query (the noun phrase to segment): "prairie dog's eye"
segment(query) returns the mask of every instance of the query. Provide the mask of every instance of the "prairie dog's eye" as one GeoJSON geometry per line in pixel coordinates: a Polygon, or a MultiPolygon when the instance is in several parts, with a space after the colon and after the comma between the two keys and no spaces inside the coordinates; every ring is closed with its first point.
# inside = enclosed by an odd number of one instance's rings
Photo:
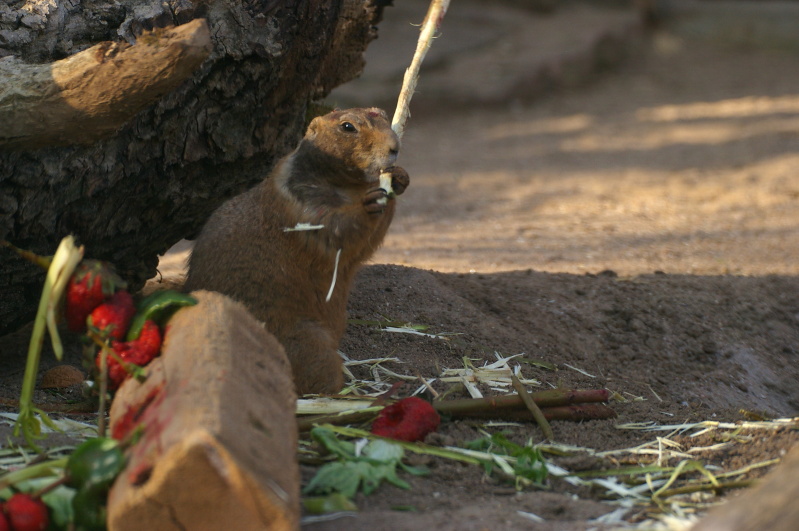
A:
{"type": "Polygon", "coordinates": [[[348,122],[342,122],[340,125],[341,129],[346,132],[351,133],[357,132],[357,129],[352,123],[348,122]]]}

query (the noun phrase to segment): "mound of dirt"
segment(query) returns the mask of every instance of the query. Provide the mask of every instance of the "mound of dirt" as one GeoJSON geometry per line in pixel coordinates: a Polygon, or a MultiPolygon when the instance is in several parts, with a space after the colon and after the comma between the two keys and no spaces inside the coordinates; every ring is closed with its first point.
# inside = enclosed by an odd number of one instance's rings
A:
{"type": "MultiPolygon", "coordinates": [[[[606,388],[615,392],[616,419],[578,423],[552,422],[556,442],[588,449],[567,456],[546,454],[549,461],[573,472],[653,463],[668,467],[695,458],[716,475],[758,465],[732,477],[742,485],[763,475],[799,438],[796,429],[759,429],[663,432],[621,428],[632,423],[674,424],[799,415],[799,222],[796,139],[799,122],[799,72],[793,52],[724,48],[659,32],[617,73],[599,76],[590,87],[569,90],[533,103],[522,99],[455,111],[428,105],[410,121],[400,162],[412,176],[383,249],[360,274],[350,300],[350,317],[358,322],[390,321],[426,325],[429,336],[384,331],[372,324],[350,324],[340,350],[352,360],[397,357],[384,365],[399,374],[424,377],[438,393],[451,386],[435,380],[443,370],[463,368],[465,357],[476,367],[515,354],[524,376],[541,382],[530,390],[558,388],[606,388]],[[638,453],[624,450],[646,444],[638,453]]],[[[540,530],[612,529],[609,489],[550,478],[546,490],[522,490],[478,468],[439,459],[413,457],[432,471],[425,477],[401,476],[411,484],[409,491],[385,485],[368,497],[357,495],[360,514],[329,522],[305,523],[307,529],[389,530],[433,527],[440,530],[527,529],[536,514],[540,530]]],[[[534,424],[487,426],[485,422],[444,420],[431,444],[455,445],[500,431],[519,444],[543,439],[534,424]]],[[[0,397],[17,397],[26,342],[6,338],[0,346],[0,397]]],[[[527,49],[502,47],[505,21],[497,20],[475,40],[475,46],[501,47],[526,58],[527,49]]],[[[628,522],[656,516],[656,506],[642,500],[622,513],[628,522]]],[[[180,275],[188,243],[161,262],[180,275]]],[[[575,17],[573,35],[595,32],[591,19],[575,17]]],[[[711,493],[686,494],[689,504],[720,500],[711,493]]],[[[352,366],[355,378],[374,379],[368,366],[352,366]]],[[[410,381],[399,392],[407,395],[421,385],[410,381]]],[[[318,469],[303,465],[305,481],[318,469]]],[[[476,23],[464,15],[447,21],[476,23]]],[[[39,393],[37,399],[64,400],[39,393]]]]}
{"type": "MultiPolygon", "coordinates": [[[[617,419],[577,423],[553,422],[556,441],[599,451],[622,450],[655,440],[655,433],[617,428],[634,422],[666,424],[744,419],[741,409],[771,416],[793,415],[799,408],[799,391],[793,383],[799,376],[795,362],[799,340],[799,279],[792,277],[691,276],[658,274],[621,278],[609,270],[595,275],[553,274],[529,271],[486,274],[448,274],[390,265],[374,265],[361,271],[350,303],[350,318],[361,321],[396,321],[429,326],[424,332],[434,335],[452,333],[441,338],[383,331],[373,325],[351,324],[340,350],[353,360],[386,357],[399,358],[389,369],[401,374],[433,379],[445,368],[463,368],[466,357],[477,367],[496,360],[496,352],[505,357],[521,353],[522,374],[540,381],[540,388],[609,388],[627,400],[610,403],[619,415],[617,419]],[[527,362],[551,362],[558,370],[550,370],[527,362]]],[[[518,529],[528,521],[516,511],[533,513],[548,521],[541,529],[584,529],[597,526],[587,521],[613,511],[613,507],[600,503],[605,493],[575,488],[562,480],[551,479],[551,492],[515,492],[512,485],[484,475],[483,469],[427,458],[432,474],[421,478],[402,476],[413,485],[408,491],[385,485],[372,495],[358,499],[361,512],[357,517],[306,526],[310,529],[405,529],[434,526],[444,529],[518,529]],[[412,513],[392,511],[396,507],[417,511],[412,513]]],[[[795,431],[777,431],[757,439],[757,444],[732,448],[727,452],[701,454],[703,460],[729,471],[756,462],[779,457],[799,439],[795,431]]],[[[539,428],[530,424],[487,429],[482,422],[454,421],[443,424],[433,442],[459,444],[481,437],[484,430],[506,432],[519,443],[543,440],[539,428]]],[[[609,467],[619,463],[584,455],[552,459],[571,471],[609,467]]],[[[712,444],[712,437],[680,439],[684,450],[712,444]]],[[[352,368],[355,378],[374,379],[366,368],[352,368]]],[[[450,386],[433,380],[432,387],[441,393],[450,386]]],[[[630,462],[651,463],[655,458],[643,456],[630,462]]],[[[406,394],[420,385],[414,382],[404,387],[406,394]]],[[[304,467],[307,480],[317,469],[304,467]]],[[[486,395],[497,394],[486,386],[479,386],[486,395]]],[[[662,464],[675,466],[678,461],[666,459],[662,464]]]]}

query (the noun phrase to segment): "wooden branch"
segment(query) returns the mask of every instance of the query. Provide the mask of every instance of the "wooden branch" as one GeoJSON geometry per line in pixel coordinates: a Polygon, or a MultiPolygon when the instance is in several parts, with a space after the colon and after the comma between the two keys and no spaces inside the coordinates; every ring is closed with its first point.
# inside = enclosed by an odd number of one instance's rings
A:
{"type": "Polygon", "coordinates": [[[102,43],[62,60],[47,64],[27,64],[13,58],[0,60],[0,148],[21,148],[30,149],[50,146],[89,143],[110,135],[141,110],[178,86],[207,58],[211,50],[210,34],[206,22],[198,19],[178,27],[157,30],[140,36],[136,45],[112,42],[102,43]]]}
{"type": "Polygon", "coordinates": [[[406,70],[396,109],[392,121],[392,128],[401,140],[404,133],[405,124],[410,113],[409,105],[417,84],[421,65],[432,43],[435,33],[439,28],[448,8],[450,0],[432,0],[421,29],[417,47],[410,66],[406,70]]]}
{"type": "MultiPolygon", "coordinates": [[[[555,389],[527,394],[541,410],[546,420],[571,420],[575,421],[612,418],[616,416],[615,411],[608,407],[597,403],[609,401],[610,393],[605,389],[586,390],[555,389]]],[[[438,413],[455,418],[500,418],[506,420],[532,420],[532,416],[521,395],[513,394],[479,399],[463,399],[434,401],[433,405],[438,413]]],[[[356,411],[348,414],[326,414],[298,417],[297,421],[300,432],[309,431],[314,425],[328,423],[338,425],[352,424],[370,421],[377,415],[376,411],[356,411]]]]}
{"type": "Polygon", "coordinates": [[[533,399],[527,392],[524,386],[515,374],[511,373],[511,379],[513,386],[516,390],[518,395],[522,400],[524,404],[531,414],[541,429],[544,435],[544,438],[551,441],[554,441],[554,434],[552,429],[543,413],[533,399]]]}
{"type": "MultiPolygon", "coordinates": [[[[434,402],[434,406],[439,413],[443,415],[461,416],[468,415],[475,411],[494,411],[498,413],[503,410],[512,409],[525,409],[524,403],[521,397],[515,394],[475,399],[463,399],[440,401],[434,402]]],[[[606,389],[586,390],[555,389],[531,393],[531,397],[540,408],[555,407],[589,403],[608,402],[610,393],[606,389]]]]}
{"type": "MultiPolygon", "coordinates": [[[[541,412],[547,421],[559,420],[579,422],[590,420],[600,420],[614,418],[618,415],[613,409],[603,404],[593,403],[583,403],[566,406],[541,407],[541,412]]],[[[536,420],[528,409],[512,409],[500,411],[463,411],[453,414],[451,418],[469,419],[500,419],[506,421],[531,422],[536,420]]]]}

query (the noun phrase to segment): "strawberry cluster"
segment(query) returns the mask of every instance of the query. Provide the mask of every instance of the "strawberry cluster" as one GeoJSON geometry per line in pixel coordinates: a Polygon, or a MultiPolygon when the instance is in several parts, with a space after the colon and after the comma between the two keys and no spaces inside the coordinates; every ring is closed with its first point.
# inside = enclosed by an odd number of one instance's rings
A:
{"type": "Polygon", "coordinates": [[[403,441],[412,442],[423,440],[428,434],[436,430],[440,422],[440,416],[430,403],[417,397],[408,397],[384,408],[373,422],[371,432],[376,435],[403,441]]]}
{"type": "Polygon", "coordinates": [[[0,505],[0,531],[43,531],[48,528],[49,522],[49,516],[47,507],[39,498],[35,498],[27,494],[20,493],[16,493],[4,503],[0,505]]]}
{"type": "MultiPolygon", "coordinates": [[[[129,338],[125,342],[132,320],[137,312],[131,295],[125,289],[125,283],[117,276],[109,265],[102,262],[91,260],[83,260],[68,283],[66,292],[65,315],[68,328],[76,332],[89,332],[99,339],[109,341],[114,354],[107,355],[107,363],[110,389],[116,389],[128,376],[127,364],[146,365],[159,353],[162,338],[160,329],[154,321],[145,321],[137,338],[129,338]]],[[[95,362],[99,369],[102,353],[98,353],[95,362]]]]}

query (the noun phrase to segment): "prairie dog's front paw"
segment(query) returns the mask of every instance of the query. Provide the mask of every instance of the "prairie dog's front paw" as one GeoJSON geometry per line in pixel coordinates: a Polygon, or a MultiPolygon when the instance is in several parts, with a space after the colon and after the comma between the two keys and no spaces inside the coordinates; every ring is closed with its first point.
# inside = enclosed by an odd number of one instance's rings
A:
{"type": "Polygon", "coordinates": [[[375,188],[366,193],[363,200],[364,207],[367,212],[371,214],[380,214],[385,210],[389,196],[386,190],[382,188],[375,188]]]}
{"type": "Polygon", "coordinates": [[[395,166],[385,170],[385,173],[389,173],[391,176],[391,184],[394,194],[401,195],[409,185],[410,181],[409,175],[405,169],[401,167],[395,166]]]}

